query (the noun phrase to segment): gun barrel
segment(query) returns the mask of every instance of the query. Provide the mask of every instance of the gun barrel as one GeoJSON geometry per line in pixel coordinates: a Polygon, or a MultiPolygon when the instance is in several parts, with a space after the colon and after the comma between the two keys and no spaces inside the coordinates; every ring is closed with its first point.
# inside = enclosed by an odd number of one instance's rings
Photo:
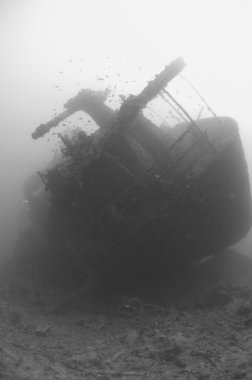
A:
{"type": "Polygon", "coordinates": [[[64,111],[52,119],[47,123],[46,124],[42,124],[36,128],[34,132],[32,133],[32,137],[33,139],[37,139],[44,136],[44,135],[50,131],[50,129],[56,126],[62,121],[76,111],[72,112],[71,110],[66,110],[64,111]]]}

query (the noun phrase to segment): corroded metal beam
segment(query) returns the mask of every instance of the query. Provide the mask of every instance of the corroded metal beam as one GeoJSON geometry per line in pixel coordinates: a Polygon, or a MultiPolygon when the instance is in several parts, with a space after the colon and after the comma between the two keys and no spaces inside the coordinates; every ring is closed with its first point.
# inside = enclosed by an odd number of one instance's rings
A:
{"type": "MultiPolygon", "coordinates": [[[[150,81],[140,94],[136,96],[131,96],[122,104],[116,121],[111,123],[111,129],[124,127],[135,119],[139,112],[154,98],[158,95],[160,91],[166,87],[168,83],[182,71],[186,65],[182,58],[178,58],[167,65],[160,74],[156,75],[154,79],[150,81]]],[[[74,99],[71,100],[71,107],[67,108],[67,110],[63,112],[45,124],[41,124],[32,134],[32,138],[36,139],[43,136],[51,130],[52,128],[57,126],[63,120],[82,108],[80,101],[89,101],[85,98],[77,95],[74,99]],[[77,107],[73,107],[75,102],[78,102],[77,107]]]]}

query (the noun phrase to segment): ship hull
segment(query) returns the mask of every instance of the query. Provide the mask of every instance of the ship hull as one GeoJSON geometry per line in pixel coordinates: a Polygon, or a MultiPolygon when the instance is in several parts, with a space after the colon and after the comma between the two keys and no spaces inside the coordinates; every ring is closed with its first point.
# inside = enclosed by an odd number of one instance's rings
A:
{"type": "MultiPolygon", "coordinates": [[[[196,151],[191,152],[187,145],[193,141],[184,141],[176,152],[181,158],[179,171],[170,154],[150,171],[144,167],[137,176],[132,176],[130,169],[131,161],[125,161],[131,147],[125,144],[124,149],[118,150],[118,139],[114,139],[109,149],[110,154],[104,153],[85,170],[82,175],[83,188],[62,201],[64,205],[71,202],[77,205],[78,215],[69,206],[68,213],[63,216],[61,204],[57,204],[52,207],[51,214],[50,234],[55,242],[62,240],[62,226],[64,225],[66,236],[71,230],[74,235],[74,240],[81,254],[73,270],[79,272],[83,266],[92,267],[94,271],[102,275],[141,279],[156,273],[165,272],[170,273],[178,265],[186,265],[191,261],[216,253],[234,244],[245,236],[251,227],[251,199],[248,172],[237,123],[229,118],[214,118],[200,121],[198,125],[212,144],[218,131],[218,140],[215,144],[217,154],[207,147],[195,145],[196,151]],[[80,211],[93,216],[88,222],[80,211]],[[60,226],[59,218],[68,222],[60,226]],[[112,155],[117,147],[117,157],[112,155]],[[184,154],[185,149],[189,152],[189,156],[184,154]],[[78,226],[75,220],[79,220],[78,226]],[[57,230],[53,227],[57,224],[57,230]]],[[[177,139],[188,126],[182,125],[175,131],[177,139]]],[[[64,255],[55,261],[55,266],[60,265],[58,260],[63,260],[64,255]]],[[[73,273],[68,269],[68,274],[73,278],[73,273]]],[[[170,149],[171,143],[166,146],[170,149]]]]}

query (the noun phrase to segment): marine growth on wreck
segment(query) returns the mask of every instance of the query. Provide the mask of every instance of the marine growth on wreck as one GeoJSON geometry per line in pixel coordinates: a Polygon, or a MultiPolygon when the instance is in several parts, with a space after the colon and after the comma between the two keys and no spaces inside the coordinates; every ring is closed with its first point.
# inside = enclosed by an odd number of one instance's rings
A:
{"type": "MultiPolygon", "coordinates": [[[[146,278],[164,273],[168,275],[176,265],[186,265],[192,260],[218,252],[240,240],[251,227],[251,200],[247,168],[237,123],[229,117],[217,117],[208,105],[202,103],[211,113],[210,117],[202,118],[200,113],[196,119],[191,117],[189,112],[169,91],[169,83],[186,67],[183,59],[177,59],[166,66],[164,70],[148,83],[139,95],[129,97],[123,101],[119,110],[113,111],[106,103],[107,92],[85,89],[67,102],[64,111],[47,123],[39,126],[31,136],[35,139],[41,138],[69,116],[79,111],[87,112],[100,128],[90,136],[81,128],[75,128],[70,132],[57,135],[61,141],[61,159],[46,171],[40,173],[46,192],[50,197],[50,205],[46,216],[40,224],[46,244],[36,250],[40,252],[35,258],[26,251],[32,272],[47,281],[66,282],[79,286],[95,277],[134,278],[146,278]],[[173,122],[157,125],[144,112],[151,102],[157,100],[171,113],[173,122]]],[[[37,206],[31,206],[31,213],[35,212],[42,199],[38,199],[37,206]]],[[[19,253],[18,260],[24,262],[23,255],[19,253]]]]}

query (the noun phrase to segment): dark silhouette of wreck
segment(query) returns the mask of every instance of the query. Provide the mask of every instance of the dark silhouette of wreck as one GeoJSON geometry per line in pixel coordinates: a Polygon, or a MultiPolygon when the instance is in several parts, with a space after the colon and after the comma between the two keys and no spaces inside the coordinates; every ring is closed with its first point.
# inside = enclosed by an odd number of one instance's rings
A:
{"type": "Polygon", "coordinates": [[[169,274],[174,266],[188,263],[193,260],[218,252],[242,239],[251,227],[251,199],[248,172],[237,123],[229,117],[214,117],[193,121],[185,110],[167,91],[166,86],[184,67],[183,59],[176,59],[152,80],[139,95],[128,97],[116,113],[104,104],[107,93],[83,89],[77,96],[66,103],[64,112],[35,130],[32,136],[35,140],[44,135],[68,116],[80,110],[89,114],[101,128],[89,137],[82,131],[74,132],[72,136],[60,135],[63,145],[63,157],[61,162],[42,174],[46,189],[51,195],[51,205],[46,221],[42,227],[48,243],[37,262],[38,270],[45,273],[50,278],[81,284],[91,280],[90,272],[100,276],[114,276],[129,278],[144,278],[164,272],[169,274]],[[179,108],[187,121],[164,132],[141,113],[151,99],[161,95],[179,108]]]}

